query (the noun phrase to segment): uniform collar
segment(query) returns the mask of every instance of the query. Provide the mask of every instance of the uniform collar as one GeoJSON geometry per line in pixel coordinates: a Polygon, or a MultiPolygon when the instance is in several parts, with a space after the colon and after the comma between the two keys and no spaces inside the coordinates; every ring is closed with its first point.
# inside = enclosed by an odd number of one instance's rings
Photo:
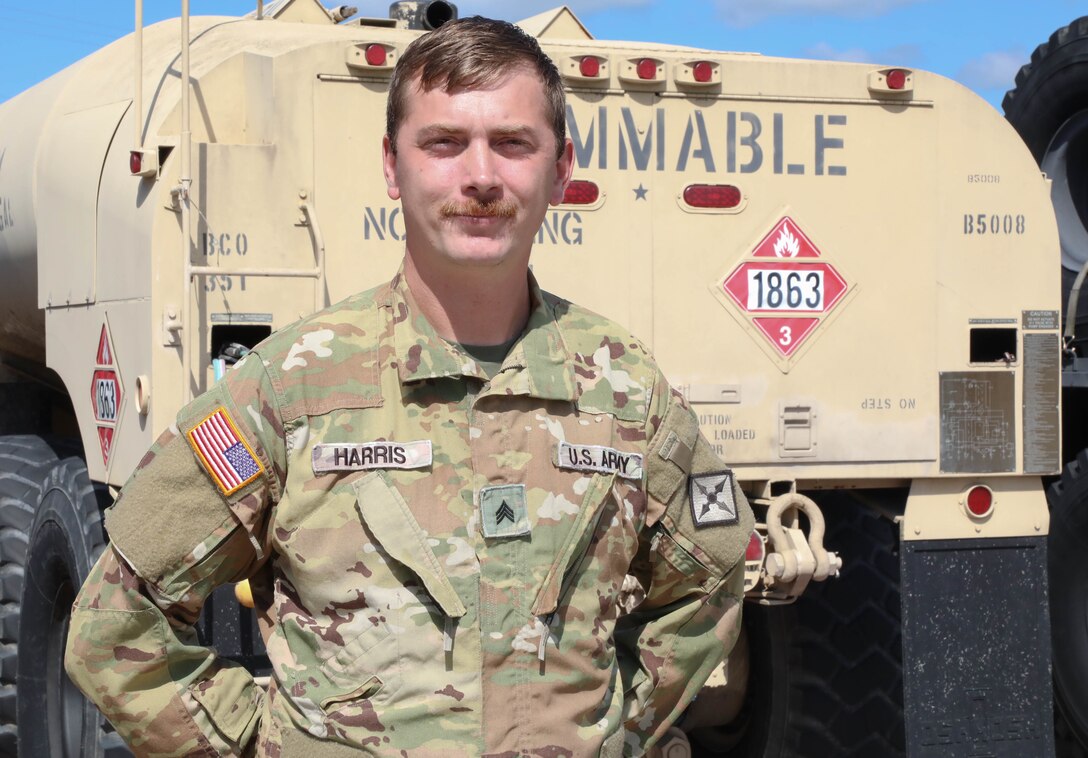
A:
{"type": "MultiPolygon", "coordinates": [[[[573,365],[561,334],[550,298],[541,291],[533,274],[529,271],[528,280],[532,308],[525,330],[511,349],[486,394],[502,394],[525,395],[547,400],[575,400],[577,396],[573,365]]],[[[419,308],[406,283],[402,268],[390,283],[387,303],[393,313],[393,340],[399,380],[402,384],[441,377],[475,377],[485,381],[486,377],[472,358],[439,336],[419,308]]]]}

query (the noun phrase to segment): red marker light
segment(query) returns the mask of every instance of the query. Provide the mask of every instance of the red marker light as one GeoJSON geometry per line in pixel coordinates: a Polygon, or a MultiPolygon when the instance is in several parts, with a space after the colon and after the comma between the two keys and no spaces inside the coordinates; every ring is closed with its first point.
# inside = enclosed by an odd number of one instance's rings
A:
{"type": "Polygon", "coordinates": [[[636,68],[638,77],[644,80],[652,80],[657,78],[658,65],[656,61],[648,58],[644,58],[639,61],[636,68]]]}
{"type": "Polygon", "coordinates": [[[594,182],[583,180],[573,180],[567,186],[562,202],[565,204],[588,205],[595,203],[599,199],[600,193],[599,188],[594,182]]]}
{"type": "Polygon", "coordinates": [[[745,558],[746,562],[762,561],[764,557],[764,544],[761,537],[757,531],[753,530],[750,536],[749,542],[746,549],[745,558]]]}
{"type": "Polygon", "coordinates": [[[581,76],[588,78],[597,78],[600,74],[600,60],[594,56],[585,56],[580,59],[579,68],[581,76]]]}
{"type": "Polygon", "coordinates": [[[686,186],[683,192],[683,200],[687,205],[697,208],[719,208],[723,209],[734,208],[741,204],[742,195],[739,189],[733,185],[722,185],[694,184],[686,186]]]}
{"type": "Polygon", "coordinates": [[[981,518],[989,515],[993,509],[993,494],[989,487],[981,485],[976,485],[968,491],[966,499],[966,507],[970,515],[981,518]]]}
{"type": "Polygon", "coordinates": [[[886,73],[886,80],[888,88],[892,90],[900,90],[904,89],[906,82],[907,72],[901,69],[892,69],[886,73]]]}
{"type": "Polygon", "coordinates": [[[134,150],[130,152],[130,173],[134,175],[138,175],[142,173],[142,152],[134,150]]]}
{"type": "Polygon", "coordinates": [[[693,77],[696,82],[702,83],[706,83],[711,81],[713,77],[713,67],[711,63],[706,61],[701,61],[694,64],[692,68],[693,77]]]}
{"type": "Polygon", "coordinates": [[[382,66],[386,64],[387,58],[387,52],[384,45],[373,43],[368,45],[365,49],[364,57],[368,65],[375,66],[382,66]]]}

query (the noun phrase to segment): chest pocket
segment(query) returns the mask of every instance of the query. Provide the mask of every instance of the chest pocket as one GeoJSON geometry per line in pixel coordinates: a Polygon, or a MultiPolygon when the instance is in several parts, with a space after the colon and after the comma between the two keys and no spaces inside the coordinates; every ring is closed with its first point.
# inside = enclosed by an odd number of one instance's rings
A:
{"type": "Polygon", "coordinates": [[[555,613],[565,590],[576,574],[575,568],[583,557],[603,511],[616,474],[594,476],[591,485],[587,490],[577,517],[548,572],[530,611],[534,616],[543,617],[555,613]]]}
{"type": "MultiPolygon", "coordinates": [[[[342,725],[366,712],[366,700],[379,707],[394,701],[401,682],[400,640],[392,627],[400,617],[396,609],[417,591],[402,586],[410,572],[445,616],[445,634],[448,640],[455,621],[467,613],[402,497],[391,485],[382,471],[367,474],[351,484],[355,497],[346,496],[333,500],[323,515],[334,528],[322,530],[322,535],[307,544],[311,559],[302,562],[303,568],[314,561],[324,539],[324,557],[341,570],[327,570],[306,579],[306,590],[298,598],[303,605],[322,601],[314,596],[322,590],[322,577],[353,576],[340,595],[348,588],[366,603],[350,608],[363,622],[352,625],[356,634],[346,635],[347,624],[337,624],[348,616],[347,611],[331,608],[316,620],[312,616],[281,626],[294,662],[280,670],[286,694],[319,734],[329,718],[342,725]],[[342,570],[362,556],[354,551],[365,541],[367,532],[388,558],[373,563],[362,573],[342,570]],[[378,568],[387,559],[398,564],[399,580],[392,572],[378,577],[378,568]],[[384,617],[390,614],[394,617],[386,624],[384,617]]],[[[315,511],[299,523],[298,530],[303,533],[319,511],[315,511]]],[[[278,587],[276,592],[290,601],[290,592],[278,587]]],[[[289,543],[286,549],[298,549],[289,543]]]]}
{"type": "Polygon", "coordinates": [[[452,586],[427,541],[425,534],[419,526],[402,496],[390,483],[383,472],[374,472],[356,481],[353,485],[356,492],[358,505],[362,519],[389,555],[409,569],[420,579],[430,596],[441,609],[447,619],[458,619],[466,615],[466,608],[452,586]]]}

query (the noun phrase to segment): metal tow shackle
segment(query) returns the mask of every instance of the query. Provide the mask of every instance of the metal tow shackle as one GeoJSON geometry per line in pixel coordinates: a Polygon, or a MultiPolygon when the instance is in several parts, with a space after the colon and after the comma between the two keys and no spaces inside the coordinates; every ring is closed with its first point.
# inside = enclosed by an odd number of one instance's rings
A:
{"type": "Polygon", "coordinates": [[[829,552],[823,546],[825,523],[822,512],[813,500],[796,492],[790,492],[772,499],[766,517],[767,529],[773,552],[768,556],[766,566],[769,574],[781,583],[797,583],[798,594],[811,578],[821,581],[838,574],[843,562],[835,553],[829,552]],[[810,523],[807,540],[800,529],[783,527],[782,517],[791,512],[804,513],[810,523]]]}

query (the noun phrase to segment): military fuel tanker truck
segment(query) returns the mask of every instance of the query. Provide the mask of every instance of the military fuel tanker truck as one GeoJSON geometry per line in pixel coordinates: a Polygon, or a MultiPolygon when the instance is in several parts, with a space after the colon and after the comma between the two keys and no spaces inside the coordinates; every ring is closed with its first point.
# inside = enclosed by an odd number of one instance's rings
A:
{"type": "MultiPolygon", "coordinates": [[[[1083,559],[1062,551],[1081,584],[1059,584],[1048,602],[1047,555],[1050,515],[1044,486],[1058,476],[1067,539],[1084,541],[1085,435],[1061,447],[1063,358],[1077,343],[1063,336],[1061,244],[1048,181],[1013,127],[981,99],[951,80],[902,66],[790,60],[657,44],[596,40],[567,8],[523,20],[564,74],[576,168],[565,201],[549,211],[535,241],[533,268],[545,287],[621,321],[652,347],[665,371],[697,411],[706,437],[735,469],[759,516],[747,553],[745,633],[669,738],[667,755],[784,756],[1048,756],[1054,753],[1049,608],[1081,618],[1073,644],[1085,649],[1083,559]]],[[[61,658],[71,601],[105,540],[101,514],[178,409],[275,329],[392,276],[402,255],[405,230],[400,208],[386,197],[379,161],[391,69],[411,40],[456,14],[449,3],[394,3],[390,17],[368,18],[306,0],[264,2],[245,18],[187,17],[142,28],[114,43],[0,106],[0,573],[0,752],[19,756],[125,754],[116,736],[64,678],[61,658]]],[[[197,632],[204,642],[266,676],[264,647],[249,610],[228,587],[212,596],[197,632]]],[[[1058,657],[1058,681],[1088,681],[1086,657],[1058,657]]]]}

